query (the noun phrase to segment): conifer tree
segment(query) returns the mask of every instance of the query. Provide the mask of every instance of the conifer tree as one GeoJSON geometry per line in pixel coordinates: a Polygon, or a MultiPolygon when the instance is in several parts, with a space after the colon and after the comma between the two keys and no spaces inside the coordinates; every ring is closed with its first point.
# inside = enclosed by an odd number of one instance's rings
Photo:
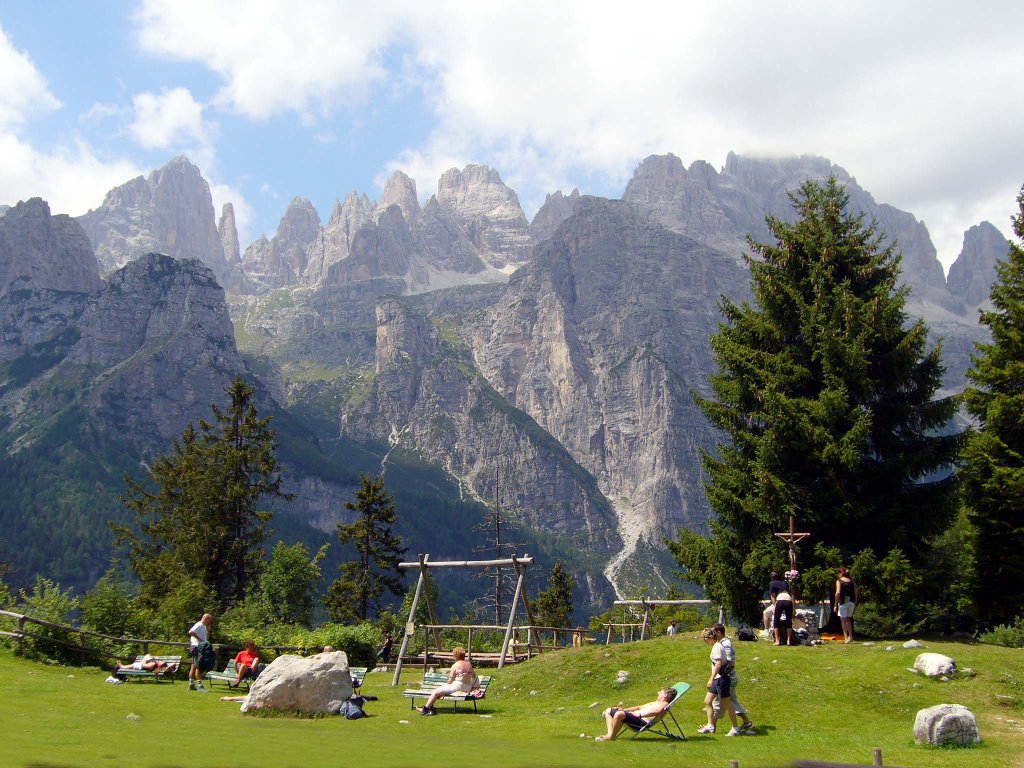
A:
{"type": "Polygon", "coordinates": [[[1020,241],[1011,244],[1007,259],[997,264],[997,279],[990,292],[993,309],[980,312],[980,322],[991,330],[992,344],[978,344],[967,374],[971,384],[964,395],[967,409],[978,421],[979,429],[970,436],[964,454],[965,465],[961,472],[964,499],[969,509],[969,518],[975,528],[977,549],[975,606],[980,619],[987,624],[1008,623],[1024,612],[1024,440],[1024,191],[1023,187],[1017,199],[1020,213],[1012,219],[1014,231],[1020,241]]]}
{"type": "Polygon", "coordinates": [[[929,349],[923,320],[908,325],[904,309],[908,288],[898,286],[900,256],[862,216],[847,213],[848,196],[834,177],[823,184],[807,181],[791,198],[798,217],[793,224],[767,217],[776,245],[747,241],[758,258],[745,255],[751,274],[753,300],[737,304],[724,297],[720,304],[724,319],[711,341],[719,371],[710,380],[714,398],[694,397],[705,414],[730,440],[701,458],[707,475],[706,490],[713,513],[709,539],[685,530],[669,546],[678,562],[716,599],[753,622],[769,571],[785,565],[784,544],[772,534],[787,529],[790,514],[818,543],[838,547],[846,558],[869,547],[882,554],[899,547],[915,564],[923,560],[925,533],[944,528],[953,514],[953,483],[949,470],[958,450],[959,436],[937,436],[934,432],[947,425],[956,407],[954,400],[934,400],[944,370],[938,346],[929,349]]]}
{"type": "Polygon", "coordinates": [[[340,622],[355,622],[368,620],[379,608],[385,591],[397,596],[402,593],[398,564],[407,548],[401,546],[401,539],[391,531],[396,519],[395,505],[385,489],[383,477],[371,478],[362,474],[355,502],[346,502],[345,508],[359,514],[354,523],[337,525],[338,538],[342,546],[352,541],[357,553],[357,560],[340,565],[341,576],[330,585],[325,601],[331,619],[340,622]]]}
{"type": "Polygon", "coordinates": [[[202,584],[219,608],[241,601],[255,584],[262,562],[270,513],[257,508],[262,496],[290,498],[281,491],[273,431],[269,426],[270,418],[260,418],[254,404],[255,390],[238,376],[226,390],[231,402],[227,412],[212,404],[213,421],[198,420],[198,430],[190,424],[173,444],[170,454],[161,456],[149,467],[147,482],[138,482],[126,476],[128,489],[121,499],[138,517],[139,529],[113,525],[119,542],[128,544],[130,563],[141,580],[141,604],[155,607],[180,583],[202,584]]]}
{"type": "Polygon", "coordinates": [[[573,608],[573,593],[577,585],[577,580],[565,570],[562,561],[557,561],[550,574],[548,588],[539,594],[533,605],[533,613],[539,626],[556,627],[571,627],[573,608]]]}

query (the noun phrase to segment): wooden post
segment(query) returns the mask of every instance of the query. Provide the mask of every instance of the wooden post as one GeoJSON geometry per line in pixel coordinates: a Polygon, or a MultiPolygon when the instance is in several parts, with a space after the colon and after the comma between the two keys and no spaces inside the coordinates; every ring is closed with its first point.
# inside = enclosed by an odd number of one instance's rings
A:
{"type": "Polygon", "coordinates": [[[873,753],[873,766],[883,766],[882,756],[882,752],[881,748],[874,748],[873,753]]]}
{"type": "Polygon", "coordinates": [[[517,586],[514,595],[512,604],[510,608],[509,618],[501,653],[498,663],[498,669],[503,668],[512,634],[516,611],[521,594],[522,594],[525,572],[524,568],[520,565],[516,557],[512,556],[513,565],[518,574],[517,586]]]}
{"type": "MultiPolygon", "coordinates": [[[[440,623],[438,619],[435,607],[429,589],[425,589],[425,593],[431,625],[437,625],[440,623]]],[[[420,556],[420,570],[425,585],[428,578],[426,564],[425,566],[426,559],[430,555],[420,556]]],[[[442,650],[439,630],[434,627],[433,632],[436,651],[440,652],[442,650]]]]}
{"type": "Polygon", "coordinates": [[[467,643],[467,660],[472,664],[472,635],[473,629],[471,625],[468,630],[467,643]]]}
{"type": "Polygon", "coordinates": [[[18,618],[18,655],[20,656],[24,655],[24,650],[23,646],[24,642],[24,626],[26,617],[23,615],[18,618]]]}
{"type": "Polygon", "coordinates": [[[650,605],[647,603],[646,598],[642,598],[643,602],[644,612],[642,627],[641,626],[640,642],[644,641],[648,627],[650,612],[650,605]]]}
{"type": "Polygon", "coordinates": [[[420,555],[419,560],[421,568],[419,577],[411,606],[406,628],[400,648],[393,677],[392,686],[398,685],[402,667],[402,659],[407,650],[410,636],[409,631],[410,627],[414,627],[415,615],[420,597],[423,590],[425,578],[425,570],[422,566],[429,557],[429,553],[425,555],[420,555]]]}
{"type": "Polygon", "coordinates": [[[610,622],[608,625],[608,630],[606,640],[606,645],[610,645],[612,632],[612,625],[610,622]]]}
{"type": "Polygon", "coordinates": [[[724,627],[727,623],[727,615],[726,610],[724,605],[720,606],[719,621],[724,627]]]}
{"type": "Polygon", "coordinates": [[[730,768],[739,768],[739,761],[737,760],[731,760],[730,763],[730,768]]]}

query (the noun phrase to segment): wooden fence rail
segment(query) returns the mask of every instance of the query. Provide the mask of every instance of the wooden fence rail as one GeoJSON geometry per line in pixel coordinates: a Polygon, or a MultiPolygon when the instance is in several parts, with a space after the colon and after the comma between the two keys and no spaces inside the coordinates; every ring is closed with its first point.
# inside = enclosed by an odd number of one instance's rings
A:
{"type": "MultiPolygon", "coordinates": [[[[118,660],[123,658],[86,644],[85,637],[95,637],[127,645],[138,645],[142,654],[149,653],[150,645],[188,648],[191,642],[183,641],[121,637],[59,624],[23,614],[0,610],[0,616],[4,616],[17,620],[17,629],[13,631],[0,631],[0,637],[7,637],[17,641],[17,651],[19,655],[23,653],[25,639],[59,645],[79,652],[83,665],[89,655],[118,660]],[[31,632],[25,629],[26,622],[79,636],[77,643],[31,632]]],[[[320,646],[307,647],[278,645],[262,647],[277,654],[289,652],[305,652],[311,649],[323,650],[320,646]]],[[[223,651],[240,650],[241,646],[213,643],[218,655],[223,651]]]]}

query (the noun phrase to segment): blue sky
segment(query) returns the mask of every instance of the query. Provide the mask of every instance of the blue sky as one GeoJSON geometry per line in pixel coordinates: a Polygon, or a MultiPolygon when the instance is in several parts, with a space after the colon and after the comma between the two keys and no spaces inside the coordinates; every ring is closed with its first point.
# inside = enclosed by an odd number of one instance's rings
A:
{"type": "Polygon", "coordinates": [[[640,159],[665,151],[720,167],[729,151],[752,155],[819,154],[846,168],[878,200],[911,211],[926,222],[946,266],[958,255],[964,229],[987,218],[1008,236],[1017,193],[1024,181],[1023,104],[1016,97],[1024,67],[1023,12],[1018,2],[865,2],[854,4],[731,2],[487,2],[391,0],[384,8],[346,0],[268,1],[123,0],[30,2],[0,1],[0,203],[42,195],[55,211],[77,215],[100,204],[107,190],[184,152],[200,167],[213,188],[215,203],[234,202],[245,246],[261,233],[272,234],[290,198],[310,198],[326,221],[334,200],[355,189],[376,198],[386,175],[399,168],[414,178],[424,201],[445,169],[479,162],[496,168],[532,217],[548,192],[578,188],[585,193],[618,197],[640,159]]]}

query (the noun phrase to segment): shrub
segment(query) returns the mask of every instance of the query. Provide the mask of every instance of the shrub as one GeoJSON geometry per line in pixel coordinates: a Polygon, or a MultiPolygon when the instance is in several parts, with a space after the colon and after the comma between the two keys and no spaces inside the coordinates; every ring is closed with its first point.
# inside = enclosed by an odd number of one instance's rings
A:
{"type": "Polygon", "coordinates": [[[1016,648],[1024,648],[1024,616],[1019,616],[1012,625],[1000,625],[980,635],[978,639],[984,643],[1016,648]]]}
{"type": "MultiPolygon", "coordinates": [[[[145,616],[140,612],[129,585],[120,579],[114,571],[107,571],[81,600],[82,628],[96,632],[121,637],[141,638],[147,631],[145,616]]],[[[86,644],[98,652],[98,656],[104,659],[113,656],[124,659],[136,654],[138,649],[134,644],[118,642],[96,637],[87,637],[86,644]]]]}
{"type": "MultiPolygon", "coordinates": [[[[16,610],[27,615],[56,624],[70,625],[73,613],[79,608],[79,601],[73,594],[72,589],[63,590],[60,584],[37,575],[35,583],[30,591],[20,590],[16,610]]],[[[24,655],[30,658],[52,658],[64,661],[69,661],[81,658],[79,653],[61,643],[77,643],[78,638],[65,630],[28,623],[25,630],[41,637],[26,639],[23,645],[24,655]]]]}

